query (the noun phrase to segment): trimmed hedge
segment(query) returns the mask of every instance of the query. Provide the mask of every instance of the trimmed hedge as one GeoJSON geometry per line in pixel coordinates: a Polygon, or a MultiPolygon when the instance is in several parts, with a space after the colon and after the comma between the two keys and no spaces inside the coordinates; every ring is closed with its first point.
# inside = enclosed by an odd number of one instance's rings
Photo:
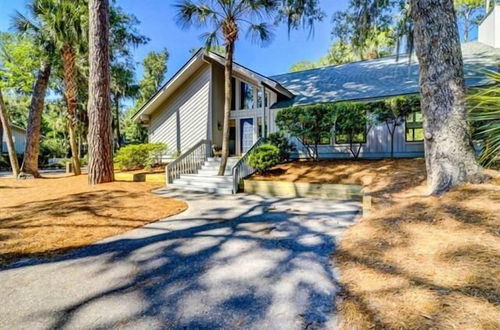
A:
{"type": "Polygon", "coordinates": [[[248,159],[248,165],[256,169],[260,173],[267,171],[271,167],[281,162],[280,149],[272,144],[266,143],[254,149],[254,151],[250,155],[248,159]]]}
{"type": "Polygon", "coordinates": [[[147,144],[140,144],[128,145],[123,147],[119,149],[114,159],[115,165],[121,170],[131,170],[147,168],[151,168],[155,163],[155,158],[167,151],[167,145],[162,143],[151,143],[147,144]]]}

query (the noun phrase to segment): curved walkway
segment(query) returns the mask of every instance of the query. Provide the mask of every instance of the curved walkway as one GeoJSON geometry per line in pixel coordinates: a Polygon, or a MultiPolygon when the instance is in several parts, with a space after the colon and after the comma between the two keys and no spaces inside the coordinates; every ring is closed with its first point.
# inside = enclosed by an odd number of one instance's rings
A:
{"type": "Polygon", "coordinates": [[[98,329],[102,328],[159,329],[306,329],[329,327],[334,320],[333,303],[336,291],[334,270],[330,257],[339,234],[357,218],[359,207],[357,202],[334,202],[329,200],[264,198],[248,195],[219,196],[162,190],[156,193],[187,200],[190,206],[186,212],[78,250],[57,259],[24,261],[0,270],[0,329],[98,329]]]}

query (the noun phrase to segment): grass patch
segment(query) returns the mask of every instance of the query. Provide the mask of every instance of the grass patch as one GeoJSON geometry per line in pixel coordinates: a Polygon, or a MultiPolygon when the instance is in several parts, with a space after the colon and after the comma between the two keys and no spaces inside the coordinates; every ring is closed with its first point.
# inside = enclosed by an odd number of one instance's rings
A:
{"type": "Polygon", "coordinates": [[[181,212],[187,208],[187,204],[178,200],[156,196],[149,192],[160,184],[116,182],[91,187],[87,183],[87,175],[77,177],[61,175],[41,179],[22,181],[11,179],[0,179],[0,263],[4,264],[30,257],[48,257],[110,237],[181,212]]]}
{"type": "Polygon", "coordinates": [[[342,329],[437,329],[445,328],[468,329],[500,329],[500,184],[497,171],[490,172],[496,178],[485,184],[460,186],[440,197],[425,196],[425,165],[423,159],[405,160],[300,162],[283,164],[274,168],[263,180],[280,179],[294,181],[361,184],[369,190],[373,200],[372,213],[348,229],[341,240],[335,256],[340,272],[340,295],[337,304],[340,315],[342,329]]]}

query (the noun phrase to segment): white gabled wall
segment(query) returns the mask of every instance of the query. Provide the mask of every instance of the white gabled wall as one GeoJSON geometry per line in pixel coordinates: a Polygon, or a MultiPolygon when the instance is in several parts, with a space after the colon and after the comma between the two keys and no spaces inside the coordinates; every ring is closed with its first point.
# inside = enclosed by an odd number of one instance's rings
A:
{"type": "Polygon", "coordinates": [[[183,153],[199,141],[208,137],[209,112],[210,94],[210,66],[207,64],[200,69],[178,90],[163,104],[152,114],[149,129],[149,142],[159,142],[168,144],[168,154],[176,153],[178,149],[183,153]]]}
{"type": "Polygon", "coordinates": [[[486,44],[495,48],[500,48],[500,3],[497,3],[492,6],[494,6],[486,16],[480,23],[478,27],[478,41],[482,43],[486,44]]]}

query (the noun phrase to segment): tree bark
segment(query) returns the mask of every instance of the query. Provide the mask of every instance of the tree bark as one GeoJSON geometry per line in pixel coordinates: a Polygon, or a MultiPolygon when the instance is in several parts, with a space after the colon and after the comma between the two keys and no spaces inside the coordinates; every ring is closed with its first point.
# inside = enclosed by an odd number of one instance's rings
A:
{"type": "Polygon", "coordinates": [[[116,116],[115,123],[116,145],[116,149],[118,150],[121,146],[120,135],[121,137],[120,128],[120,109],[119,96],[115,96],[115,118],[116,116]]]}
{"type": "Polygon", "coordinates": [[[75,67],[75,50],[69,45],[65,45],[61,50],[63,61],[64,80],[65,96],[68,110],[67,114],[68,122],[68,128],[72,158],[73,171],[75,175],[81,175],[81,168],[78,151],[77,139],[77,135],[76,131],[77,127],[77,102],[76,97],[77,91],[75,67]]]}
{"type": "Polygon", "coordinates": [[[16,153],[11,131],[9,118],[6,107],[4,102],[2,92],[0,88],[0,120],[3,130],[3,134],[6,138],[6,142],[13,175],[16,179],[19,174],[19,166],[16,153]]]}
{"type": "Polygon", "coordinates": [[[89,101],[88,105],[89,123],[89,130],[88,137],[89,151],[88,180],[91,185],[114,181],[113,160],[112,145],[113,141],[112,128],[112,118],[110,93],[110,85],[109,30],[109,4],[108,0],[89,0],[89,61],[90,65],[89,78],[89,101]]]}
{"type": "Polygon", "coordinates": [[[232,88],[233,57],[234,53],[234,42],[228,42],[226,45],[225,63],[224,67],[225,81],[225,94],[224,109],[223,132],[222,146],[221,157],[221,163],[218,174],[219,176],[223,176],[225,172],[228,156],[229,158],[229,130],[229,120],[231,108],[232,88]]]}
{"type": "Polygon", "coordinates": [[[421,106],[424,118],[423,124],[425,133],[425,150],[428,187],[431,194],[441,194],[454,186],[467,182],[478,182],[484,180],[481,168],[476,161],[469,128],[466,121],[465,86],[463,75],[463,64],[455,12],[453,6],[453,0],[411,0],[411,10],[414,23],[416,52],[420,66],[420,80],[421,106]]]}
{"type": "Polygon", "coordinates": [[[48,60],[43,62],[39,72],[38,73],[31,101],[28,120],[27,135],[27,139],[21,171],[32,175],[37,178],[40,177],[38,169],[38,162],[40,150],[40,146],[41,124],[45,98],[51,72],[52,64],[48,60]]]}

